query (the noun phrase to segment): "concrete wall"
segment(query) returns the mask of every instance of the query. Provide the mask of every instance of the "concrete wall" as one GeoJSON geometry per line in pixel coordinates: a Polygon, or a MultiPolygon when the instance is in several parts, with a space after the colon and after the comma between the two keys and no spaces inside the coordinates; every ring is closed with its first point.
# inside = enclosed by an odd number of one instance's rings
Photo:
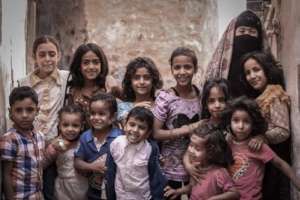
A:
{"type": "MultiPolygon", "coordinates": [[[[280,57],[281,62],[284,68],[285,77],[287,88],[287,92],[290,94],[292,102],[291,109],[291,120],[292,134],[293,156],[293,166],[297,173],[298,177],[300,177],[300,157],[298,156],[300,152],[300,122],[299,124],[300,114],[299,112],[300,108],[300,57],[299,51],[300,47],[300,12],[299,14],[300,6],[300,1],[296,0],[291,0],[287,1],[281,1],[280,19],[281,29],[281,48],[282,46],[280,57]]],[[[295,192],[294,193],[294,200],[300,199],[300,194],[295,192]]]]}

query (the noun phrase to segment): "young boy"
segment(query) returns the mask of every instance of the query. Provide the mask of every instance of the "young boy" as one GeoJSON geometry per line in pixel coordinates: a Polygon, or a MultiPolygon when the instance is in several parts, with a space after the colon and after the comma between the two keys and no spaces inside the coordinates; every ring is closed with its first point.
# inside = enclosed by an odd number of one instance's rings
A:
{"type": "Polygon", "coordinates": [[[109,150],[109,146],[112,141],[118,136],[122,134],[121,130],[113,127],[113,123],[115,119],[117,111],[117,104],[116,100],[112,95],[104,93],[100,93],[100,94],[93,96],[90,102],[90,106],[89,121],[92,128],[83,133],[80,138],[80,145],[78,149],[75,153],[75,161],[74,165],[76,169],[83,172],[87,172],[89,177],[89,188],[87,194],[87,198],[90,200],[97,200],[102,199],[101,195],[103,195],[101,190],[104,176],[106,169],[105,164],[106,160],[106,156],[109,150]]]}
{"type": "Polygon", "coordinates": [[[163,175],[159,165],[159,152],[157,144],[153,141],[148,139],[153,130],[153,124],[154,118],[152,113],[148,109],[141,107],[135,107],[128,114],[124,129],[126,134],[118,137],[111,143],[107,161],[107,192],[109,200],[116,200],[133,199],[146,200],[150,199],[155,200],[160,200],[164,199],[164,187],[166,186],[167,180],[163,175]]]}
{"type": "MultiPolygon", "coordinates": [[[[45,153],[45,146],[44,137],[41,133],[34,130],[33,123],[38,112],[38,97],[34,90],[29,87],[25,86],[13,89],[9,97],[9,102],[10,106],[9,111],[9,116],[14,123],[13,128],[9,129],[7,133],[3,134],[0,138],[0,154],[3,170],[3,182],[5,199],[43,199],[42,194],[42,170],[50,156],[51,152],[45,153]]],[[[56,156],[53,153],[52,156],[56,156]]]]}

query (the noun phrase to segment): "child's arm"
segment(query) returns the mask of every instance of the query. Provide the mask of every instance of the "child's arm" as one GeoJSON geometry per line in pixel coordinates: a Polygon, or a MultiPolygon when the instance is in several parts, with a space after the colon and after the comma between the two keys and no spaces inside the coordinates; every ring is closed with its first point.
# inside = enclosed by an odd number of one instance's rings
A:
{"type": "Polygon", "coordinates": [[[166,130],[162,129],[164,122],[161,121],[157,119],[155,119],[154,126],[154,131],[153,135],[156,140],[172,140],[185,136],[187,136],[199,126],[203,122],[201,121],[200,121],[193,123],[189,125],[185,125],[179,128],[172,129],[170,130],[166,130]]]}
{"type": "Polygon", "coordinates": [[[188,172],[193,179],[197,182],[201,179],[201,177],[203,174],[203,172],[196,167],[196,166],[200,164],[200,162],[198,163],[191,163],[190,159],[189,158],[188,152],[187,151],[184,155],[183,159],[183,163],[187,172],[188,172]]]}
{"type": "Polygon", "coordinates": [[[104,174],[106,170],[106,167],[104,162],[100,162],[97,160],[94,161],[90,163],[84,161],[79,157],[75,157],[74,166],[77,170],[84,172],[96,172],[104,174]]]}
{"type": "Polygon", "coordinates": [[[183,194],[189,194],[191,190],[192,187],[191,184],[187,184],[189,185],[186,185],[180,188],[176,189],[171,188],[170,186],[166,186],[164,190],[165,193],[164,194],[165,197],[169,197],[170,199],[174,199],[183,194]]]}
{"type": "Polygon", "coordinates": [[[231,191],[228,191],[221,194],[217,195],[214,196],[209,198],[208,200],[233,200],[238,199],[240,198],[239,191],[238,193],[237,189],[231,189],[231,191]]]}
{"type": "Polygon", "coordinates": [[[283,160],[278,156],[275,154],[273,159],[271,160],[272,164],[273,164],[285,174],[292,182],[297,189],[299,192],[300,190],[300,182],[299,178],[298,178],[293,170],[289,165],[288,163],[283,160]]]}
{"type": "Polygon", "coordinates": [[[3,162],[2,160],[3,174],[3,186],[5,199],[9,200],[13,200],[13,186],[11,176],[11,172],[13,167],[13,163],[8,161],[3,162]]]}

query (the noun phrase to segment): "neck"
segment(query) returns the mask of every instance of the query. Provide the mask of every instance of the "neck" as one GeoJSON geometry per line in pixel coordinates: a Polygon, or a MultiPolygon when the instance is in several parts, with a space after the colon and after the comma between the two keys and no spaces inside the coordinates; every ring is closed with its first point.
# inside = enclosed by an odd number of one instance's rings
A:
{"type": "Polygon", "coordinates": [[[17,131],[18,133],[23,135],[27,137],[31,137],[33,129],[33,127],[30,129],[23,129],[15,125],[14,126],[14,127],[17,131]]]}
{"type": "Polygon", "coordinates": [[[105,139],[111,130],[112,127],[110,125],[109,127],[101,129],[101,130],[92,129],[92,130],[94,137],[95,137],[99,140],[101,141],[105,139]]]}
{"type": "Polygon", "coordinates": [[[183,86],[177,84],[175,87],[181,97],[185,98],[190,97],[193,92],[193,88],[192,84],[190,84],[183,86]]]}
{"type": "Polygon", "coordinates": [[[97,85],[96,84],[94,80],[86,80],[85,79],[83,88],[93,88],[97,85]]]}
{"type": "Polygon", "coordinates": [[[221,120],[220,118],[211,117],[210,120],[212,122],[215,124],[220,124],[221,120]]]}
{"type": "Polygon", "coordinates": [[[146,95],[136,95],[136,97],[134,103],[137,103],[145,101],[153,101],[153,100],[150,95],[150,94],[146,95]]]}

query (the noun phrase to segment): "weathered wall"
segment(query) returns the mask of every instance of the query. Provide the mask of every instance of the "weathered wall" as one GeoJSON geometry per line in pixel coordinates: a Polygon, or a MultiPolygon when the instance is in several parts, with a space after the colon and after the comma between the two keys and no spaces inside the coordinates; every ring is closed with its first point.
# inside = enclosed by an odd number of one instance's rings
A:
{"type": "Polygon", "coordinates": [[[200,68],[196,78],[196,83],[200,82],[203,68],[207,63],[216,44],[218,35],[217,28],[217,6],[216,0],[190,0],[186,1],[178,0],[154,0],[150,1],[128,0],[66,0],[62,1],[58,0],[40,0],[38,3],[38,34],[49,34],[53,35],[59,39],[61,43],[64,56],[62,60],[62,64],[67,67],[73,52],[79,44],[86,41],[98,43],[104,50],[109,60],[111,74],[109,81],[117,80],[115,83],[119,84],[122,80],[126,64],[132,59],[137,56],[149,56],[155,61],[164,77],[166,87],[173,84],[173,80],[170,74],[170,68],[168,63],[168,59],[173,49],[179,46],[187,46],[195,50],[197,53],[200,68]]]}
{"type": "MultiPolygon", "coordinates": [[[[292,102],[291,109],[291,120],[292,134],[293,156],[293,166],[297,173],[298,177],[300,177],[300,156],[298,156],[300,152],[300,122],[299,124],[300,114],[299,112],[300,108],[300,56],[299,52],[300,46],[300,12],[299,14],[300,6],[300,1],[296,0],[290,0],[288,1],[281,1],[280,19],[281,29],[281,48],[280,59],[284,69],[287,88],[287,92],[290,94],[292,102]]],[[[295,192],[294,193],[294,200],[300,199],[300,194],[295,192]]]]}
{"type": "Polygon", "coordinates": [[[87,40],[86,19],[84,9],[85,0],[39,0],[37,3],[37,35],[46,34],[54,36],[60,42],[62,53],[62,57],[61,62],[62,68],[67,69],[71,59],[72,54],[79,45],[87,40]]]}
{"type": "Polygon", "coordinates": [[[103,47],[109,59],[111,76],[120,83],[125,71],[125,67],[130,60],[138,56],[149,56],[154,60],[163,76],[166,87],[174,83],[173,79],[170,74],[170,68],[168,62],[169,56],[174,49],[179,46],[186,46],[195,50],[199,60],[199,71],[196,77],[196,84],[200,81],[203,72],[203,68],[208,61],[217,41],[217,12],[216,1],[208,0],[199,1],[195,0],[184,1],[178,0],[154,0],[150,1],[128,0],[91,0],[86,1],[85,10],[87,20],[88,40],[96,42],[103,47]]]}

